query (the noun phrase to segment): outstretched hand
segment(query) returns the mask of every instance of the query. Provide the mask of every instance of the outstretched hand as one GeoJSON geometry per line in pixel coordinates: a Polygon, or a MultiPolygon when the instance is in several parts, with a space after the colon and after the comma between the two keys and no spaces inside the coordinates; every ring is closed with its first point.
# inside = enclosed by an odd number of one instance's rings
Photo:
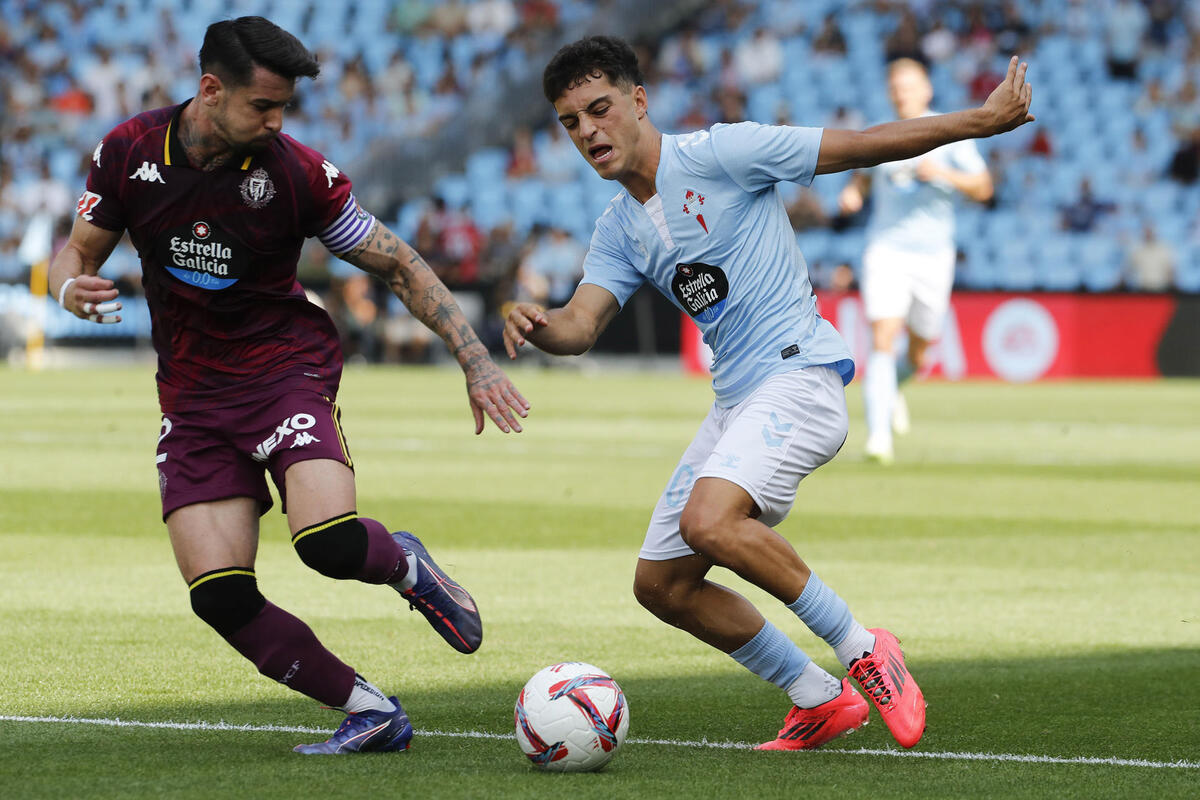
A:
{"type": "Polygon", "coordinates": [[[506,317],[503,333],[503,338],[506,351],[510,359],[516,359],[517,349],[525,344],[527,335],[533,331],[535,327],[545,327],[548,323],[545,310],[535,303],[514,303],[506,317]]]}
{"type": "Polygon", "coordinates": [[[1036,119],[1029,112],[1032,96],[1032,86],[1025,79],[1028,66],[1027,62],[1018,62],[1018,56],[1013,56],[1010,60],[1006,76],[992,92],[981,108],[992,117],[990,136],[1012,130],[1036,119]]]}
{"type": "Polygon", "coordinates": [[[121,311],[122,304],[116,300],[118,292],[112,281],[95,275],[81,274],[69,280],[60,290],[60,305],[66,310],[80,318],[102,324],[111,324],[121,322],[121,317],[114,312],[121,311]]]}
{"type": "Polygon", "coordinates": [[[466,379],[468,396],[475,422],[475,434],[480,434],[485,428],[485,417],[490,417],[497,427],[505,433],[514,432],[520,433],[523,429],[516,417],[526,418],[531,406],[511,382],[505,373],[496,366],[489,357],[482,357],[467,372],[466,379]]]}

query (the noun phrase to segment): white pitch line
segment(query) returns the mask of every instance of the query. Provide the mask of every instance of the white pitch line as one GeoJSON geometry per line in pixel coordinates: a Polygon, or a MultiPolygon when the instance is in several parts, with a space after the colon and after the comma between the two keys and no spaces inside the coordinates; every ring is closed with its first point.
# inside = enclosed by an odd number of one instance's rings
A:
{"type": "MultiPolygon", "coordinates": [[[[905,751],[899,750],[861,748],[857,749],[827,749],[813,751],[813,755],[824,754],[857,755],[953,760],[1051,764],[1159,768],[1200,769],[1200,762],[1184,761],[1167,762],[1136,759],[1089,757],[1084,756],[1072,757],[995,753],[905,751]]],[[[192,723],[144,721],[100,718],[0,715],[0,721],[39,723],[50,723],[187,730],[255,732],[285,732],[324,735],[330,732],[328,728],[276,725],[262,725],[198,722],[192,723]]],[[[626,740],[629,744],[721,749],[753,749],[752,743],[725,741],[630,738],[626,740]]],[[[424,736],[497,740],[513,740],[513,735],[479,731],[439,731],[422,729],[417,732],[424,736]]]]}

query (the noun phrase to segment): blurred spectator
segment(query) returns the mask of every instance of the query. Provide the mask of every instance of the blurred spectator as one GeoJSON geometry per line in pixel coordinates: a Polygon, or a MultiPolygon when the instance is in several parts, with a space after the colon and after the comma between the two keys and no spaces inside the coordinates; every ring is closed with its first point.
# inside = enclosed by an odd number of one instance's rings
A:
{"type": "Polygon", "coordinates": [[[532,30],[555,31],[558,25],[558,8],[556,3],[549,0],[522,0],[519,5],[520,14],[522,27],[532,30]]]}
{"type": "Polygon", "coordinates": [[[518,271],[518,296],[549,307],[557,307],[565,304],[570,298],[582,275],[582,267],[587,248],[577,241],[564,229],[552,227],[537,236],[531,248],[522,261],[518,271]]]}
{"type": "Polygon", "coordinates": [[[1169,99],[1168,108],[1172,130],[1177,138],[1185,140],[1189,137],[1192,130],[1200,127],[1200,97],[1195,80],[1189,75],[1185,80],[1183,84],[1169,99]]]}
{"type": "Polygon", "coordinates": [[[752,87],[775,81],[780,77],[783,67],[783,49],[779,39],[772,31],[765,27],[759,27],[751,38],[742,40],[734,49],[734,64],[745,86],[752,87]]]}
{"type": "Polygon", "coordinates": [[[834,56],[844,56],[847,52],[847,46],[845,37],[839,25],[835,14],[831,13],[825,16],[821,28],[813,40],[812,49],[815,54],[834,56]]]}
{"type": "Polygon", "coordinates": [[[1046,157],[1051,157],[1054,153],[1054,147],[1048,131],[1045,126],[1038,126],[1035,131],[1027,146],[1027,152],[1031,155],[1046,157]]]}
{"type": "Polygon", "coordinates": [[[441,2],[433,3],[431,11],[425,21],[425,29],[445,37],[454,37],[467,30],[467,9],[460,0],[442,0],[441,2]]]}
{"type": "Polygon", "coordinates": [[[519,21],[516,9],[511,0],[477,0],[468,7],[466,13],[467,26],[473,34],[502,38],[514,29],[519,21]]]}
{"type": "Polygon", "coordinates": [[[665,77],[685,82],[689,82],[707,73],[714,64],[714,59],[709,48],[698,35],[695,25],[685,25],[677,35],[668,38],[661,47],[657,60],[657,66],[661,74],[665,77]]]}
{"type": "Polygon", "coordinates": [[[956,35],[945,24],[941,19],[937,19],[930,30],[921,38],[921,49],[927,61],[932,64],[937,64],[947,61],[958,51],[958,41],[956,35]]]}
{"type": "Polygon", "coordinates": [[[1142,54],[1143,40],[1149,25],[1149,18],[1143,5],[1137,0],[1115,0],[1114,4],[1104,16],[1108,66],[1110,75],[1116,79],[1136,80],[1138,72],[1138,64],[1142,54]]]}
{"type": "Polygon", "coordinates": [[[1102,216],[1115,210],[1116,206],[1111,202],[1097,199],[1093,195],[1090,181],[1086,177],[1080,181],[1078,197],[1072,202],[1062,207],[1060,221],[1062,229],[1073,232],[1087,232],[1092,231],[1102,216]]]}
{"type": "Polygon", "coordinates": [[[479,259],[484,243],[484,236],[468,213],[458,210],[446,210],[440,234],[439,251],[442,257],[439,276],[450,289],[474,288],[479,278],[479,259]]]}
{"type": "Polygon", "coordinates": [[[84,70],[81,77],[81,86],[91,97],[96,115],[105,127],[129,117],[119,89],[122,77],[122,71],[112,57],[111,51],[99,45],[96,49],[97,60],[84,70]]]}
{"type": "Polygon", "coordinates": [[[911,9],[904,8],[899,22],[896,28],[887,38],[885,44],[885,61],[890,62],[903,58],[909,58],[926,65],[926,57],[921,48],[919,28],[916,18],[911,9]]]}
{"type": "Polygon", "coordinates": [[[865,127],[866,122],[865,117],[859,109],[852,107],[843,105],[837,107],[829,120],[827,127],[838,129],[853,130],[860,130],[865,127]]]}
{"type": "Polygon", "coordinates": [[[518,126],[513,133],[513,142],[506,170],[507,177],[511,179],[521,179],[533,176],[538,173],[538,163],[533,144],[533,138],[530,129],[525,126],[518,126]]]}
{"type": "Polygon", "coordinates": [[[330,311],[342,336],[342,347],[347,362],[378,361],[380,354],[380,328],[382,324],[374,293],[375,282],[365,273],[355,270],[344,277],[333,282],[333,296],[338,301],[330,303],[330,311]]]}
{"type": "Polygon", "coordinates": [[[830,220],[823,208],[819,197],[811,187],[801,187],[792,199],[785,204],[790,224],[794,231],[798,232],[814,228],[823,228],[829,226],[830,220]]]}
{"type": "Polygon", "coordinates": [[[746,118],[745,97],[741,91],[715,91],[715,98],[718,111],[718,122],[729,123],[743,122],[746,118]]]}
{"type": "Polygon", "coordinates": [[[67,218],[74,210],[75,198],[70,188],[51,174],[48,162],[42,161],[38,166],[38,178],[15,184],[13,188],[15,204],[26,217],[41,213],[46,213],[57,219],[67,218]]]}
{"type": "Polygon", "coordinates": [[[1156,292],[1168,291],[1172,286],[1175,267],[1175,253],[1168,244],[1157,238],[1154,227],[1146,223],[1143,227],[1141,240],[1128,251],[1126,261],[1126,285],[1135,291],[1156,292]]]}
{"type": "Polygon", "coordinates": [[[1168,169],[1168,175],[1174,180],[1189,186],[1195,184],[1200,176],[1200,126],[1192,131],[1188,139],[1181,142],[1172,156],[1168,169]]]}

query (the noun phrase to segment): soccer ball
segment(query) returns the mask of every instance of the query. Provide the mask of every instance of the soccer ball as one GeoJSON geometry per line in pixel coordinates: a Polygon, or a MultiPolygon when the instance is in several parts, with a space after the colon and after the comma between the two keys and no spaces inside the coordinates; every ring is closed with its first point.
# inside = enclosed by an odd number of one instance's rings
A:
{"type": "Polygon", "coordinates": [[[525,755],[539,768],[554,771],[588,771],[598,769],[607,763],[625,740],[629,723],[629,710],[622,690],[607,673],[589,664],[578,662],[565,662],[544,668],[531,677],[520,693],[515,706],[516,738],[525,755]]]}

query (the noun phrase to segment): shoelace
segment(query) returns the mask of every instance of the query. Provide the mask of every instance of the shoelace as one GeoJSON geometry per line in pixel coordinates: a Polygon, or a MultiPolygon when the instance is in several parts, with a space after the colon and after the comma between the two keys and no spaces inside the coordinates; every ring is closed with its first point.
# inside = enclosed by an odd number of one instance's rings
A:
{"type": "Polygon", "coordinates": [[[875,661],[869,661],[862,665],[860,672],[864,674],[858,679],[863,688],[881,708],[890,705],[892,701],[891,693],[887,688],[883,674],[878,665],[875,661]]]}

